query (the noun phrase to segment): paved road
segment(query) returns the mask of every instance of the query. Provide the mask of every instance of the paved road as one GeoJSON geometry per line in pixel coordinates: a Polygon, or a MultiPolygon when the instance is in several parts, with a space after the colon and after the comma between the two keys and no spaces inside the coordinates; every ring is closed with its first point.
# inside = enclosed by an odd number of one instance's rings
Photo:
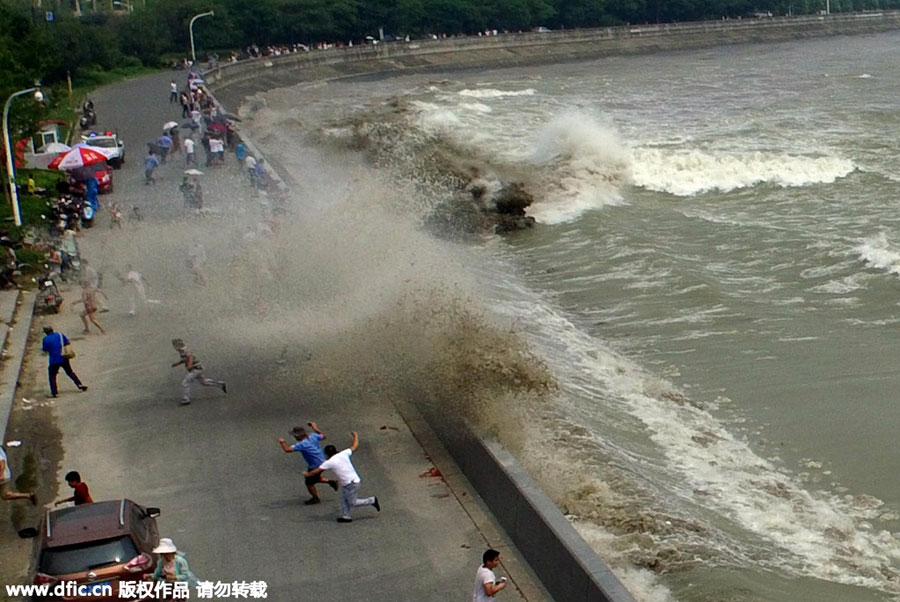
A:
{"type": "MultiPolygon", "coordinates": [[[[392,405],[374,395],[363,399],[348,395],[338,375],[327,376],[324,359],[335,341],[307,339],[279,303],[253,297],[252,285],[278,247],[257,247],[246,232],[259,216],[259,204],[234,166],[209,171],[203,180],[211,216],[186,214],[177,188],[182,168],[179,157],[161,168],[157,186],[143,185],[141,160],[148,141],[158,137],[162,122],[180,117],[180,106],[167,104],[169,73],[108,87],[94,96],[101,128],[117,129],[126,142],[127,162],[115,175],[116,192],[105,199],[140,208],[146,221],[126,223],[125,230],[109,230],[105,213],[81,242],[83,254],[103,271],[111,312],[98,315],[109,333],[82,335],[76,308],[68,304],[61,314],[45,320],[71,336],[79,352],[74,367],[91,389],[81,394],[62,376],[61,395],[55,404],[64,452],[59,474],[79,469],[97,500],[125,496],[162,509],[161,530],[187,552],[192,567],[201,578],[226,581],[267,580],[270,600],[377,601],[409,600],[428,601],[466,600],[482,550],[490,543],[510,559],[507,569],[532,602],[543,599],[529,573],[486,518],[478,526],[442,480],[424,475],[433,465],[392,405]],[[313,419],[339,449],[349,444],[351,430],[359,431],[362,443],[353,459],[362,477],[361,495],[378,495],[383,512],[358,509],[352,525],[336,523],[337,497],[328,487],[320,488],[321,506],[305,507],[300,454],[284,455],[274,439],[313,419]],[[177,358],[169,339],[183,336],[211,374],[228,380],[228,395],[214,388],[197,388],[191,406],[178,405],[178,384],[184,372],[169,367],[177,358]],[[147,277],[155,303],[139,307],[135,317],[128,316],[128,288],[114,278],[130,263],[147,277]],[[185,248],[196,239],[209,248],[211,284],[205,288],[194,285],[183,264],[185,248]]],[[[34,352],[29,370],[39,384],[43,379],[44,361],[34,352]]],[[[502,599],[522,600],[522,593],[507,590],[502,599]]],[[[289,295],[286,307],[298,302],[289,295]]]]}

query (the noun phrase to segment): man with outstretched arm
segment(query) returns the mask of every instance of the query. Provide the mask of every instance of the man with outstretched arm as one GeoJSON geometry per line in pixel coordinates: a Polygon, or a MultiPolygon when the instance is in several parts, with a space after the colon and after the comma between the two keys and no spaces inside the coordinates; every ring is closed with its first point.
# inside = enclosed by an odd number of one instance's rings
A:
{"type": "MultiPolygon", "coordinates": [[[[307,470],[311,471],[319,467],[326,459],[319,443],[326,438],[325,434],[317,427],[315,422],[309,422],[308,426],[314,432],[310,435],[305,428],[298,426],[293,428],[291,432],[297,442],[292,446],[288,446],[283,438],[277,439],[285,453],[300,452],[307,463],[307,470]]],[[[310,506],[321,502],[315,487],[317,483],[326,483],[334,489],[338,490],[338,484],[336,480],[327,480],[323,474],[319,473],[311,476],[305,476],[305,483],[311,497],[303,503],[310,506]]]]}
{"type": "Polygon", "coordinates": [[[351,432],[353,440],[350,447],[340,452],[332,445],[326,446],[324,450],[328,459],[316,468],[305,473],[309,477],[316,476],[327,470],[332,470],[340,483],[341,493],[341,515],[337,518],[337,522],[346,523],[352,522],[350,511],[352,507],[372,505],[379,513],[381,509],[377,497],[358,499],[358,491],[361,480],[349,457],[358,449],[359,440],[357,432],[351,432]]]}

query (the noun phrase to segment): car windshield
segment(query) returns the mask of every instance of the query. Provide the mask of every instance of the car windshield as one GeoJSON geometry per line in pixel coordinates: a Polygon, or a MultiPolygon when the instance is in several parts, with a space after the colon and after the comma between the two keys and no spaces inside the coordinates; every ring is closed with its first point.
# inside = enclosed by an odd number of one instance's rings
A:
{"type": "Polygon", "coordinates": [[[93,569],[102,568],[126,563],[138,555],[137,551],[131,539],[126,536],[118,538],[88,542],[65,547],[45,549],[41,555],[38,571],[48,575],[63,575],[87,571],[93,569]]]}
{"type": "Polygon", "coordinates": [[[88,139],[87,142],[88,145],[97,147],[106,148],[116,148],[116,143],[115,139],[109,138],[102,138],[98,139],[94,138],[95,139],[88,139]]]}

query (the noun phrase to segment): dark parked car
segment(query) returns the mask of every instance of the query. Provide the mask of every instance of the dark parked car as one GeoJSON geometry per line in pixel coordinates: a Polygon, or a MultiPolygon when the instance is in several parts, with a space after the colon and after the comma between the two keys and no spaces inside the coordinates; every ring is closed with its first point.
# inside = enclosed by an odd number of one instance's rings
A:
{"type": "Polygon", "coordinates": [[[159,515],[159,508],[145,508],[130,500],[123,499],[79,505],[48,512],[43,524],[34,579],[35,584],[52,584],[68,581],[90,588],[90,592],[99,593],[106,591],[108,595],[101,596],[89,595],[45,598],[51,600],[82,601],[106,601],[119,600],[119,581],[141,581],[144,575],[155,571],[156,560],[152,551],[160,540],[155,518],[159,515]]]}

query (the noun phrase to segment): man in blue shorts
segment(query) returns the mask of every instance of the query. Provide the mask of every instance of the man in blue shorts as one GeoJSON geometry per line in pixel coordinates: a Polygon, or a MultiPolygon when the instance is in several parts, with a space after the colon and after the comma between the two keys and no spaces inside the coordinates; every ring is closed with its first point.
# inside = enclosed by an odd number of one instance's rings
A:
{"type": "MultiPolygon", "coordinates": [[[[283,438],[277,439],[285,453],[300,452],[307,463],[309,472],[319,467],[326,459],[319,443],[325,439],[325,434],[320,431],[314,422],[309,422],[308,426],[314,432],[310,435],[305,428],[298,426],[293,428],[291,432],[297,442],[292,446],[288,446],[283,438]]],[[[315,487],[317,483],[326,483],[336,491],[338,487],[337,481],[326,479],[320,471],[317,475],[305,477],[305,484],[312,497],[303,503],[310,506],[321,502],[315,487]]]]}

